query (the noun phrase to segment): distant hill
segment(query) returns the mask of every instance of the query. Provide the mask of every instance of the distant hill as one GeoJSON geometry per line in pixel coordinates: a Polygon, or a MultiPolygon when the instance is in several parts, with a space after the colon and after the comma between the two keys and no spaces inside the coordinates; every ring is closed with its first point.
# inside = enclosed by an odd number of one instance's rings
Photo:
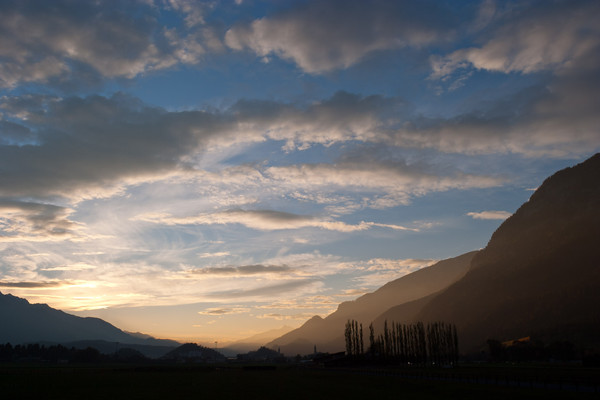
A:
{"type": "Polygon", "coordinates": [[[353,301],[341,303],[336,311],[325,318],[317,316],[313,317],[300,327],[268,343],[267,346],[274,349],[280,348],[285,355],[305,354],[312,353],[316,344],[318,351],[329,352],[343,351],[345,345],[343,336],[345,323],[349,319],[354,319],[363,323],[365,329],[378,316],[392,307],[419,299],[440,291],[459,279],[466,273],[476,252],[471,252],[460,256],[439,262],[431,266],[424,268],[386,284],[374,292],[366,294],[353,301]]]}
{"type": "Polygon", "coordinates": [[[162,359],[170,361],[187,362],[198,362],[207,363],[222,362],[226,361],[226,357],[217,351],[209,348],[192,343],[187,343],[180,346],[161,357],[162,359]]]}
{"type": "Polygon", "coordinates": [[[262,346],[255,351],[251,351],[245,354],[237,354],[237,361],[265,362],[285,362],[285,357],[277,351],[262,346]]]}
{"type": "Polygon", "coordinates": [[[567,340],[582,346],[600,347],[600,235],[600,153],[580,164],[558,172],[546,180],[525,204],[498,228],[485,248],[474,257],[470,271],[462,278],[425,305],[415,318],[424,321],[443,320],[457,324],[462,351],[474,351],[484,346],[486,340],[492,338],[503,341],[528,336],[535,337],[547,343],[560,340],[567,340]]]}
{"type": "Polygon", "coordinates": [[[160,346],[166,351],[179,345],[176,341],[159,339],[139,334],[131,335],[100,319],[89,317],[85,318],[72,315],[52,308],[45,304],[30,304],[27,300],[8,294],[0,294],[0,318],[3,322],[0,326],[0,343],[22,344],[27,343],[59,343],[63,344],[76,343],[90,343],[94,341],[98,343],[104,343],[103,348],[116,348],[117,344],[127,344],[136,345],[135,349],[150,357],[161,352],[160,346]],[[148,346],[147,351],[143,350],[144,346],[148,346]]]}
{"type": "Polygon", "coordinates": [[[236,356],[237,354],[249,352],[263,346],[274,339],[287,333],[294,328],[287,326],[283,326],[283,327],[266,331],[228,344],[224,348],[220,348],[219,351],[227,356],[236,356]]]}

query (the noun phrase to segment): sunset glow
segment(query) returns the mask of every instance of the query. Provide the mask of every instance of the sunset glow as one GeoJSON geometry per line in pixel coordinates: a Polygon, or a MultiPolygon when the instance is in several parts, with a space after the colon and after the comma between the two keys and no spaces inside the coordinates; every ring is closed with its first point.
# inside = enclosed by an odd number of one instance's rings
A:
{"type": "Polygon", "coordinates": [[[23,1],[1,3],[0,21],[0,291],[79,315],[100,317],[122,329],[170,339],[222,343],[284,326],[296,327],[315,315],[326,316],[339,305],[437,261],[484,247],[495,229],[531,196],[549,174],[583,160],[600,150],[600,3],[596,1],[362,1],[308,0],[287,2],[154,0],[115,2],[23,1]]]}

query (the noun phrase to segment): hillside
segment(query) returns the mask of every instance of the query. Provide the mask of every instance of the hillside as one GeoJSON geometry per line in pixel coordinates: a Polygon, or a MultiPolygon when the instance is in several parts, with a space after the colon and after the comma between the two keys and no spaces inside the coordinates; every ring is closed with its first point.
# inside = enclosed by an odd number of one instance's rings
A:
{"type": "Polygon", "coordinates": [[[160,358],[164,360],[183,362],[191,362],[198,363],[196,362],[207,363],[222,362],[226,361],[226,357],[216,350],[212,349],[192,343],[186,343],[174,349],[160,358]]]}
{"type": "Polygon", "coordinates": [[[341,303],[336,311],[325,318],[315,316],[300,327],[268,343],[268,347],[275,349],[281,348],[282,352],[288,355],[313,353],[315,344],[318,351],[331,352],[342,351],[344,347],[344,325],[348,319],[354,319],[362,322],[365,327],[377,316],[394,306],[417,300],[440,291],[463,276],[468,269],[471,261],[476,252],[471,252],[466,254],[440,262],[407,275],[386,284],[372,293],[365,294],[353,301],[341,303]]]}
{"type": "Polygon", "coordinates": [[[139,345],[135,348],[142,351],[143,346],[153,346],[152,354],[156,354],[157,346],[168,348],[180,344],[170,340],[161,340],[146,336],[132,335],[121,330],[101,319],[89,317],[85,318],[72,315],[52,308],[45,304],[30,304],[27,300],[7,294],[0,293],[0,320],[5,321],[0,328],[0,343],[20,344],[25,343],[64,343],[97,341],[112,342],[108,346],[115,347],[114,343],[139,345]]]}
{"type": "Polygon", "coordinates": [[[430,301],[415,318],[426,321],[441,320],[457,323],[462,351],[476,351],[484,346],[487,339],[505,340],[529,336],[548,342],[566,339],[581,346],[600,346],[600,340],[600,260],[598,246],[600,235],[600,153],[585,162],[558,172],[546,180],[527,203],[523,204],[515,214],[504,222],[492,236],[486,248],[474,257],[471,270],[461,279],[430,301]]]}

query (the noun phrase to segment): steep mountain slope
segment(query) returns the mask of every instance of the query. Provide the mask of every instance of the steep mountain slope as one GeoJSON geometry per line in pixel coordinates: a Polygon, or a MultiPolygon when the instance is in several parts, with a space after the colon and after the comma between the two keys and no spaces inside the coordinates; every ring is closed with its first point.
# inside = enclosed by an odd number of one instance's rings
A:
{"type": "Polygon", "coordinates": [[[99,340],[109,342],[118,342],[122,344],[135,344],[140,345],[173,347],[180,344],[169,340],[161,340],[150,337],[141,337],[128,334],[112,325],[98,318],[84,318],[68,314],[62,311],[54,309],[45,304],[30,304],[27,300],[7,294],[0,293],[0,321],[4,321],[0,326],[0,343],[9,343],[14,344],[44,342],[64,343],[80,341],[99,340]]]}
{"type": "Polygon", "coordinates": [[[549,178],[515,214],[503,223],[493,235],[486,248],[474,257],[470,271],[461,279],[430,301],[415,318],[423,321],[444,320],[457,324],[462,352],[475,351],[483,346],[488,338],[504,340],[532,335],[544,341],[568,340],[581,345],[596,346],[600,344],[600,251],[600,153],[581,164],[560,171],[549,178]]]}
{"type": "Polygon", "coordinates": [[[354,319],[360,321],[366,327],[377,316],[394,306],[419,299],[440,291],[459,279],[465,274],[469,267],[471,260],[477,252],[471,252],[455,258],[444,260],[388,283],[372,293],[366,294],[353,301],[341,303],[336,311],[325,318],[316,316],[307,321],[304,325],[268,343],[268,347],[276,349],[280,347],[282,352],[288,355],[313,353],[315,344],[319,351],[335,352],[343,350],[345,345],[343,337],[345,324],[348,319],[354,319]]]}

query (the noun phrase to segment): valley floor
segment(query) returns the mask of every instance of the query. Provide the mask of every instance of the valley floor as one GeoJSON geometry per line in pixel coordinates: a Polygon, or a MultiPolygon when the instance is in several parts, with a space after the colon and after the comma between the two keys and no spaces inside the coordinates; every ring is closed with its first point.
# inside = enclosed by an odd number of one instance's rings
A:
{"type": "Polygon", "coordinates": [[[600,387],[598,380],[599,369],[571,368],[553,368],[544,370],[557,385],[547,385],[540,378],[539,368],[475,367],[462,367],[449,370],[358,368],[348,369],[322,369],[281,366],[271,369],[251,369],[238,366],[207,367],[194,365],[106,365],[92,366],[11,364],[0,366],[0,391],[4,398],[19,399],[175,399],[179,398],[242,399],[422,399],[504,399],[509,398],[546,399],[554,393],[563,399],[576,398],[597,398],[600,387]]]}

